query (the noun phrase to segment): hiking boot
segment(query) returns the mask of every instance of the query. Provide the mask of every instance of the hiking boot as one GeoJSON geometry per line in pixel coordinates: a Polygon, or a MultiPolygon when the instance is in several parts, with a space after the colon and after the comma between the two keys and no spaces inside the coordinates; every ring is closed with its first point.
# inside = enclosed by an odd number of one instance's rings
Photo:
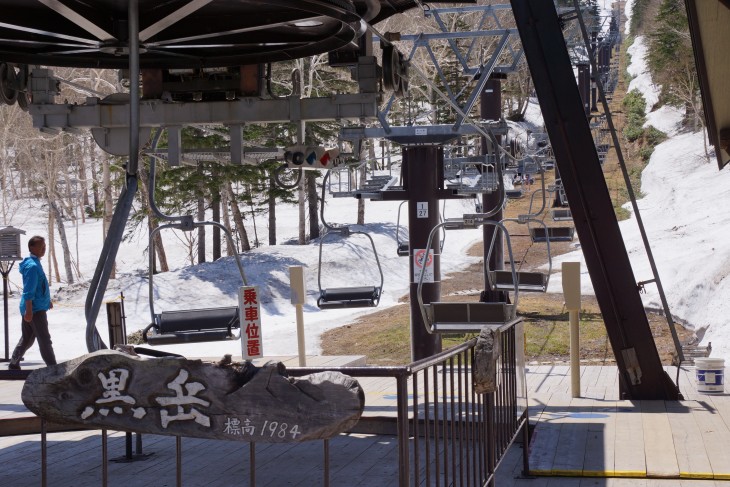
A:
{"type": "Polygon", "coordinates": [[[21,368],[19,364],[15,364],[11,362],[8,365],[8,370],[21,370],[21,368]]]}

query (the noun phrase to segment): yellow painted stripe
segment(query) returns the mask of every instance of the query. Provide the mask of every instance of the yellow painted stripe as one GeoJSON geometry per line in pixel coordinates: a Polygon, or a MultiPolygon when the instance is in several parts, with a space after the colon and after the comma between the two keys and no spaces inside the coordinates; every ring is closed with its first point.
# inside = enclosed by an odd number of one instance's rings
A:
{"type": "Polygon", "coordinates": [[[713,473],[709,472],[708,473],[696,472],[680,472],[680,478],[687,479],[695,479],[712,480],[716,478],[713,473]]]}
{"type": "Polygon", "coordinates": [[[578,477],[583,476],[583,470],[558,469],[554,469],[551,471],[553,476],[574,477],[578,477]]]}
{"type": "Polygon", "coordinates": [[[627,471],[617,470],[613,472],[615,477],[638,478],[648,478],[646,471],[627,471]]]}
{"type": "MultiPolygon", "coordinates": [[[[646,471],[632,471],[610,470],[603,471],[595,470],[575,470],[561,469],[547,470],[531,469],[530,474],[535,476],[574,477],[613,478],[676,478],[674,477],[665,477],[649,476],[646,471]]],[[[694,472],[679,472],[679,478],[684,479],[709,480],[730,480],[730,473],[694,472]]]]}
{"type": "Polygon", "coordinates": [[[552,476],[575,477],[592,477],[609,478],[613,477],[628,478],[649,478],[646,471],[628,471],[612,470],[608,471],[588,470],[561,470],[557,469],[553,470],[541,470],[531,469],[529,474],[537,476],[552,476]]]}
{"type": "Polygon", "coordinates": [[[583,476],[588,477],[615,477],[616,472],[612,470],[610,471],[602,471],[584,470],[583,472],[583,476]]]}

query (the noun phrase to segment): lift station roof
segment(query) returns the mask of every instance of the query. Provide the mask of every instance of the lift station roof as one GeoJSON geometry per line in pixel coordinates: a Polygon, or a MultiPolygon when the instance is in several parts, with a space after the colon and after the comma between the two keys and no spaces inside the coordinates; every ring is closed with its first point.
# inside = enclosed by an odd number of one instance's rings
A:
{"type": "MultiPolygon", "coordinates": [[[[422,4],[417,0],[171,0],[137,0],[141,68],[178,68],[230,66],[287,60],[332,51],[355,43],[366,27],[365,22],[372,24],[422,4]]],[[[58,66],[108,68],[125,68],[128,64],[128,0],[0,0],[0,62],[58,66]]],[[[458,3],[476,3],[472,0],[458,3]]]]}

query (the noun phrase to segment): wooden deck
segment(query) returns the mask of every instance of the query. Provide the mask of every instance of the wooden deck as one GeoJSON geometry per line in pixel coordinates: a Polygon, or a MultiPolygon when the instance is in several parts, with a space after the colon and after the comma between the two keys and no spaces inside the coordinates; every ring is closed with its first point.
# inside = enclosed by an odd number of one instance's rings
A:
{"type": "MultiPolygon", "coordinates": [[[[582,398],[571,398],[570,374],[568,366],[539,366],[531,368],[528,378],[531,422],[537,424],[531,444],[530,465],[533,475],[595,477],[616,477],[730,480],[730,454],[726,448],[730,443],[730,395],[697,393],[693,366],[680,371],[679,385],[686,400],[680,401],[627,401],[618,399],[617,371],[615,367],[583,367],[581,376],[582,398]]],[[[677,368],[667,368],[668,373],[674,378],[677,368]]]]}
{"type": "MultiPolygon", "coordinates": [[[[528,376],[531,418],[536,427],[532,442],[530,459],[534,477],[522,477],[522,445],[512,446],[497,472],[497,486],[540,487],[634,486],[638,487],[729,486],[730,472],[730,394],[697,394],[694,384],[694,368],[681,371],[680,386],[687,400],[677,402],[651,401],[619,401],[616,367],[582,367],[582,399],[570,398],[570,374],[567,366],[530,366],[528,376]]],[[[397,437],[389,434],[350,433],[333,438],[329,443],[330,481],[332,486],[397,486],[397,437]]],[[[250,485],[250,446],[246,443],[189,439],[182,439],[183,483],[189,486],[217,486],[250,485]]],[[[324,441],[281,445],[255,444],[256,486],[306,486],[323,485],[324,459],[324,441]]],[[[48,434],[48,486],[101,486],[101,433],[97,431],[74,431],[48,434]]],[[[144,453],[153,453],[145,459],[128,463],[124,461],[125,441],[123,433],[109,432],[109,485],[126,487],[176,485],[175,439],[171,437],[144,435],[144,453]]],[[[40,434],[0,437],[0,486],[40,486],[40,434]]],[[[395,416],[395,380],[369,377],[360,381],[366,392],[366,421],[375,419],[390,420],[395,416]]],[[[0,381],[0,419],[29,415],[20,401],[21,382],[0,381]]],[[[673,378],[677,369],[669,369],[673,378]]]]}

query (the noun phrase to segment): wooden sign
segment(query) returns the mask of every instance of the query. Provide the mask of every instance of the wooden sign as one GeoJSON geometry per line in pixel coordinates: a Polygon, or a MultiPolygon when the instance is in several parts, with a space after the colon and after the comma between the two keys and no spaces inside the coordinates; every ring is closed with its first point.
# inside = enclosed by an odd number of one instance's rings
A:
{"type": "Polygon", "coordinates": [[[239,288],[239,306],[241,329],[241,343],[243,360],[249,360],[263,357],[263,337],[261,327],[261,311],[258,288],[254,286],[248,286],[239,288]]]}
{"type": "Polygon", "coordinates": [[[329,438],[351,429],[358,421],[364,408],[364,394],[357,381],[338,372],[322,372],[298,378],[288,377],[283,363],[270,363],[258,368],[249,362],[217,364],[177,357],[141,358],[110,350],[103,350],[56,365],[34,370],[26,380],[22,393],[23,402],[32,412],[49,421],[99,428],[157,434],[254,442],[284,443],[329,438]]]}

